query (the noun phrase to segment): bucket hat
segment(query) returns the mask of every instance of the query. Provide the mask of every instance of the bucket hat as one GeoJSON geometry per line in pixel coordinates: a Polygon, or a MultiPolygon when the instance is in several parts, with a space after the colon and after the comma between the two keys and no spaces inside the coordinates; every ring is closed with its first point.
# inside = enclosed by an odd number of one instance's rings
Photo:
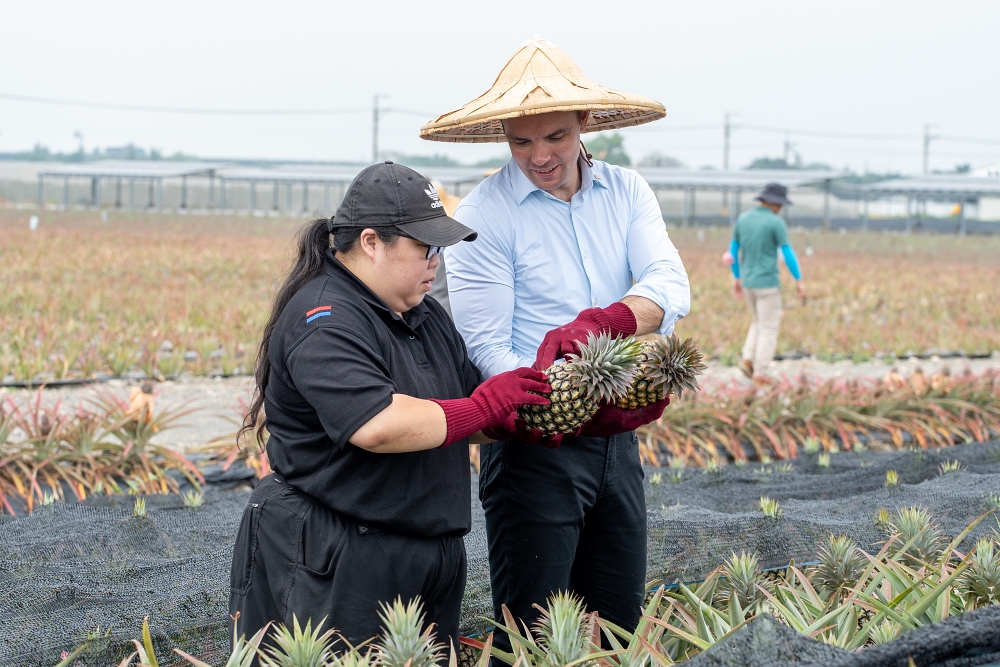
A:
{"type": "Polygon", "coordinates": [[[420,138],[437,141],[471,143],[506,142],[501,120],[509,118],[560,111],[591,111],[585,133],[635,126],[663,118],[666,114],[664,106],[654,100],[629,94],[599,85],[585,76],[569,55],[539,35],[535,35],[519,48],[502,70],[491,88],[485,93],[462,107],[425,124],[420,131],[420,138]]]}
{"type": "Polygon", "coordinates": [[[777,183],[767,183],[764,187],[760,194],[755,199],[769,203],[783,205],[792,205],[792,203],[787,197],[787,189],[783,186],[777,183]]]}
{"type": "Polygon", "coordinates": [[[354,178],[334,216],[326,223],[330,232],[338,228],[355,227],[361,228],[394,226],[405,234],[429,246],[447,247],[462,241],[473,241],[478,237],[475,231],[447,215],[445,206],[433,185],[419,173],[405,166],[386,161],[365,168],[354,178]]]}

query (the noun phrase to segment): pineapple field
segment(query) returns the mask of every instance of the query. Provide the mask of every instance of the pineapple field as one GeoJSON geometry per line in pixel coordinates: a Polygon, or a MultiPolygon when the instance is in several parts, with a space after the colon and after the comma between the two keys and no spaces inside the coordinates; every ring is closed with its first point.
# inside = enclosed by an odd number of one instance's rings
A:
{"type": "MultiPolygon", "coordinates": [[[[38,229],[30,232],[26,212],[0,207],[0,280],[5,287],[0,296],[0,382],[32,384],[131,374],[159,377],[240,374],[252,367],[255,346],[273,286],[290,258],[290,239],[305,220],[291,217],[241,217],[110,212],[105,223],[98,211],[43,211],[38,229]]],[[[778,352],[815,354],[822,359],[890,358],[937,352],[984,354],[1000,349],[1000,303],[993,287],[1000,283],[1000,237],[866,235],[792,231],[792,242],[798,250],[810,298],[804,305],[787,299],[778,352]]],[[[670,231],[689,272],[692,286],[692,313],[677,325],[678,336],[695,338],[706,357],[734,362],[749,322],[745,304],[731,296],[731,276],[721,257],[728,246],[728,231],[674,229],[670,231]]]]}

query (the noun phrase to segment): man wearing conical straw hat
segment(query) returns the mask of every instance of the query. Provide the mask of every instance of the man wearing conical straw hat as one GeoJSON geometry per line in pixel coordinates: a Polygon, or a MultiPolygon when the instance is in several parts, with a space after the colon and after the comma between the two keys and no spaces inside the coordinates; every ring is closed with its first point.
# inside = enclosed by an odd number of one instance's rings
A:
{"type": "MultiPolygon", "coordinates": [[[[488,91],[474,101],[421,127],[424,139],[457,142],[507,142],[513,159],[478,185],[459,205],[454,217],[480,234],[476,244],[449,248],[445,259],[453,315],[473,360],[486,377],[522,366],[548,367],[557,358],[578,350],[577,342],[596,332],[624,335],[672,332],[675,322],[689,311],[689,279],[666,230],[655,194],[636,172],[592,160],[582,147],[581,133],[634,126],[665,117],[664,107],[657,102],[600,86],[586,78],[568,55],[537,35],[516,52],[488,91]]],[[[572,590],[603,617],[631,631],[639,620],[646,574],[646,517],[641,466],[634,429],[660,417],[667,400],[630,412],[606,405],[573,437],[543,439],[520,422],[508,424],[503,441],[482,447],[480,493],[486,517],[495,618],[501,618],[501,604],[530,625],[538,619],[537,605],[558,590],[572,590]]],[[[497,637],[497,646],[510,651],[507,637],[497,637]]]]}

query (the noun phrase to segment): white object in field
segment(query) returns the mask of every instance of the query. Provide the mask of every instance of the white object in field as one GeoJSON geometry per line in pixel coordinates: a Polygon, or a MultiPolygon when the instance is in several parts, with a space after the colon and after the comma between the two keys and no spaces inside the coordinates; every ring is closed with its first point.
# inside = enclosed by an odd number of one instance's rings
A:
{"type": "Polygon", "coordinates": [[[108,221],[108,216],[107,211],[102,210],[101,213],[101,219],[102,223],[106,224],[108,221]]]}
{"type": "Polygon", "coordinates": [[[39,223],[39,219],[37,215],[32,215],[29,220],[29,229],[32,231],[36,231],[39,223]]]}
{"type": "Polygon", "coordinates": [[[805,249],[805,255],[808,256],[812,256],[814,253],[813,247],[808,245],[805,249]]]}

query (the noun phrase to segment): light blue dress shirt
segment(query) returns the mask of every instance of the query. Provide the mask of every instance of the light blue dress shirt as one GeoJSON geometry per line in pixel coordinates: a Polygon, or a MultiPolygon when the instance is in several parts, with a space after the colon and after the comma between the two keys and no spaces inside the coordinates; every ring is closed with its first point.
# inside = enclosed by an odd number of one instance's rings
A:
{"type": "Polygon", "coordinates": [[[690,311],[689,280],[678,253],[667,234],[658,203],[650,187],[635,171],[595,161],[592,169],[581,159],[582,188],[566,203],[533,185],[512,159],[506,166],[480,183],[462,202],[453,217],[480,234],[474,242],[456,244],[445,251],[447,281],[454,320],[467,345],[470,357],[486,377],[532,364],[545,333],[576,318],[579,312],[593,306],[605,307],[629,295],[645,297],[665,311],[659,333],[670,334],[676,321],[690,311]]]}

